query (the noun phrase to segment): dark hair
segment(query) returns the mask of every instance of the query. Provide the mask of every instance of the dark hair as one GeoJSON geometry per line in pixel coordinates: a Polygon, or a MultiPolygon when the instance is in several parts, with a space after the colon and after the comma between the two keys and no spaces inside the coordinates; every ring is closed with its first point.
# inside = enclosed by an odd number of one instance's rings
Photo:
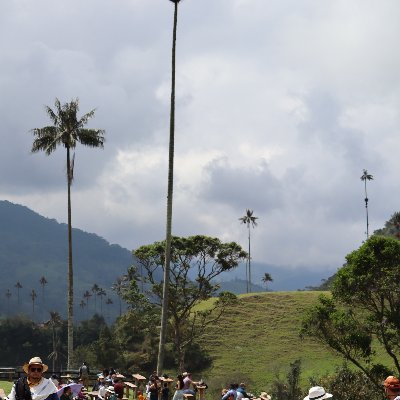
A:
{"type": "Polygon", "coordinates": [[[66,393],[68,390],[72,390],[70,386],[65,386],[63,389],[63,393],[66,393]]]}

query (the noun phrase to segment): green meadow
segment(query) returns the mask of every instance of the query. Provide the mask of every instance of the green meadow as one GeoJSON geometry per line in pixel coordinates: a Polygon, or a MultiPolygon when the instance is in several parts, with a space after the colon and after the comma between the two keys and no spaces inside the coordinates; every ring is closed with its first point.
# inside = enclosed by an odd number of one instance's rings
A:
{"type": "Polygon", "coordinates": [[[299,335],[302,317],[307,308],[315,304],[319,295],[324,292],[308,291],[296,292],[269,292],[243,295],[239,296],[239,304],[230,307],[227,313],[216,323],[208,327],[201,340],[202,344],[214,361],[212,367],[203,372],[205,377],[214,384],[226,385],[230,378],[234,381],[251,381],[257,390],[268,390],[273,380],[278,376],[285,379],[290,364],[300,358],[302,369],[302,384],[307,386],[310,377],[317,377],[334,371],[337,366],[343,363],[342,359],[331,352],[329,348],[325,347],[309,338],[301,339],[299,335]]]}

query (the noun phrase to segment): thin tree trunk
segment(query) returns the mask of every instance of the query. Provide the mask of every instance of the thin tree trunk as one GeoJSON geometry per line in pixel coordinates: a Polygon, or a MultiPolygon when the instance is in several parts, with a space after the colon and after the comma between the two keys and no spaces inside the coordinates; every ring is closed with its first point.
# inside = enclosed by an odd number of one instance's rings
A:
{"type": "Polygon", "coordinates": [[[68,193],[68,283],[67,306],[67,369],[71,369],[72,356],[73,350],[73,274],[72,251],[72,233],[71,210],[71,184],[72,178],[70,160],[70,150],[67,146],[67,171],[68,193]]]}
{"type": "Polygon", "coordinates": [[[171,88],[170,123],[169,150],[168,179],[167,210],[166,232],[164,278],[163,287],[162,313],[161,316],[161,325],[157,366],[157,372],[159,376],[162,373],[164,357],[164,353],[167,331],[168,309],[168,293],[169,277],[171,253],[172,212],[173,194],[174,156],[174,140],[175,118],[175,65],[176,43],[177,17],[178,5],[177,1],[174,4],[174,20],[173,33],[172,56],[172,79],[171,88]]]}
{"type": "Polygon", "coordinates": [[[252,291],[251,272],[251,249],[250,245],[251,241],[250,236],[250,225],[248,228],[248,259],[249,277],[249,289],[251,293],[252,291]]]}

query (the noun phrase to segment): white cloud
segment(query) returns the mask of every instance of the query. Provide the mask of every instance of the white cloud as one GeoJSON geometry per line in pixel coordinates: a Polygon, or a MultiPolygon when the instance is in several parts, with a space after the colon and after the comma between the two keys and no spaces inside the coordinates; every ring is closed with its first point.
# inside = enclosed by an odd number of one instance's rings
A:
{"type": "MultiPolygon", "coordinates": [[[[318,2],[312,0],[274,1],[256,0],[190,0],[179,3],[177,62],[175,174],[173,230],[180,235],[203,233],[246,244],[246,233],[237,221],[247,208],[252,208],[261,221],[254,233],[253,258],[257,261],[302,268],[335,268],[341,265],[347,252],[358,246],[365,237],[362,169],[367,168],[376,178],[370,184],[371,230],[379,228],[398,207],[399,190],[397,186],[400,111],[399,79],[400,56],[397,50],[399,2],[392,0],[380,2],[369,0],[318,2]]],[[[130,248],[163,238],[165,225],[173,6],[169,1],[147,0],[125,0],[115,3],[103,0],[57,2],[46,0],[29,1],[11,0],[0,4],[0,22],[2,62],[0,66],[0,133],[4,143],[0,151],[0,168],[5,171],[0,182],[0,197],[24,204],[49,217],[66,221],[65,155],[62,148],[49,157],[29,154],[32,137],[28,129],[48,124],[42,105],[52,105],[56,96],[63,102],[79,96],[82,113],[96,107],[96,116],[90,125],[107,129],[104,151],[78,148],[75,181],[73,189],[73,224],[130,248]]]]}

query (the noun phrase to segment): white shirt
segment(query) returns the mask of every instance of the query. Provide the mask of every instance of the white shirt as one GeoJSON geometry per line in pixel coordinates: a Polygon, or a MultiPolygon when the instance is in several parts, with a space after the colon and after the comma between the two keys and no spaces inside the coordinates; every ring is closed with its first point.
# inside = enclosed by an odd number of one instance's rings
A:
{"type": "MultiPolygon", "coordinates": [[[[51,380],[46,378],[42,378],[42,381],[37,385],[30,388],[31,396],[32,396],[32,400],[44,400],[50,395],[57,392],[57,388],[51,380]]],[[[6,396],[6,399],[11,400],[16,400],[16,398],[15,383],[12,388],[11,392],[7,398],[6,396]]]]}

